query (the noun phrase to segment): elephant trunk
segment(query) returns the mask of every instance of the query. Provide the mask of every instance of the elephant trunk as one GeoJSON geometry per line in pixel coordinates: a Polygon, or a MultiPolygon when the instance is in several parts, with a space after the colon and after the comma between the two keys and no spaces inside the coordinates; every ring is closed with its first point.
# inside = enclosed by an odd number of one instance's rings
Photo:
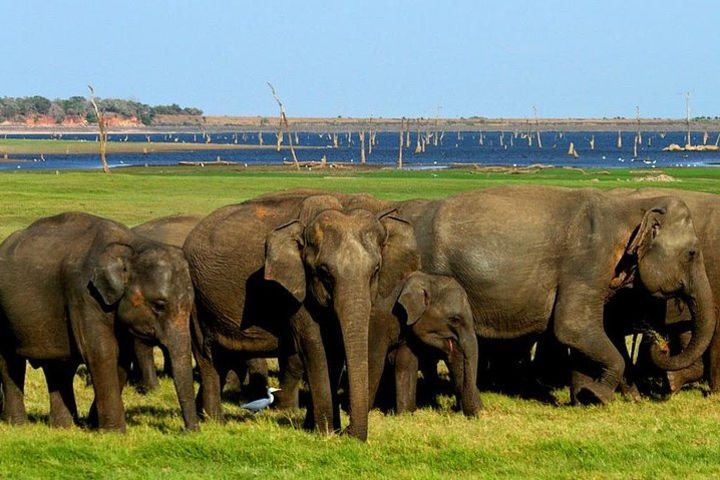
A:
{"type": "Polygon", "coordinates": [[[363,441],[367,440],[368,428],[369,393],[368,376],[368,339],[369,319],[371,307],[369,288],[365,286],[366,292],[355,288],[336,288],[334,307],[340,326],[344,343],[349,384],[350,408],[350,423],[347,433],[363,441]]]}
{"type": "Polygon", "coordinates": [[[188,331],[183,332],[175,331],[167,335],[167,340],[164,344],[168,351],[170,359],[173,379],[184,422],[185,429],[196,432],[199,428],[197,411],[194,396],[191,344],[190,335],[188,331]]]}
{"type": "Polygon", "coordinates": [[[449,366],[455,387],[463,413],[467,416],[475,416],[482,407],[477,386],[478,350],[477,338],[473,334],[471,338],[461,338],[456,346],[453,347],[449,356],[449,366]]]}
{"type": "Polygon", "coordinates": [[[689,367],[703,355],[710,343],[716,327],[716,317],[713,296],[703,264],[699,262],[695,269],[691,286],[686,288],[682,298],[688,306],[692,317],[692,337],[689,344],[678,354],[671,356],[657,344],[653,345],[651,352],[651,357],[656,366],[664,370],[671,371],[679,370],[689,367]]]}

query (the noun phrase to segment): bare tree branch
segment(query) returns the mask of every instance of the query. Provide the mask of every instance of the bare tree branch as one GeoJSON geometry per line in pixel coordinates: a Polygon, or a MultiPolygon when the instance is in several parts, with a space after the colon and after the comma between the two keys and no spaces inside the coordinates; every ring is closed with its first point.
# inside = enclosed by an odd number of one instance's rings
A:
{"type": "Polygon", "coordinates": [[[300,166],[296,156],[293,144],[293,140],[292,136],[287,119],[284,106],[281,100],[277,94],[275,89],[271,83],[267,82],[272,94],[278,105],[280,109],[280,130],[278,140],[278,148],[280,144],[280,139],[282,135],[282,128],[284,127],[288,135],[289,146],[293,159],[296,169],[300,169],[300,166]]]}
{"type": "Polygon", "coordinates": [[[108,137],[107,130],[107,126],[104,114],[105,113],[100,111],[96,102],[94,88],[90,85],[88,85],[90,93],[90,101],[93,107],[97,119],[99,131],[100,155],[103,171],[104,173],[109,174],[110,172],[109,166],[106,159],[107,137],[108,137]]]}

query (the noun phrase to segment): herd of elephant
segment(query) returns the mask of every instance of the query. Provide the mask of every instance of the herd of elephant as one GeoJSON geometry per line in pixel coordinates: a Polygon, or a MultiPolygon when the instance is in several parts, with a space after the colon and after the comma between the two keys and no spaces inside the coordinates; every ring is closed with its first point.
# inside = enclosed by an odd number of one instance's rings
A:
{"type": "Polygon", "coordinates": [[[706,375],[712,390],[720,389],[720,348],[713,291],[720,292],[720,195],[662,189],[568,189],[556,187],[506,186],[464,193],[439,200],[384,201],[368,195],[301,190],[273,193],[219,209],[204,217],[179,216],[157,219],[131,229],[114,221],[83,213],[67,213],[40,219],[9,236],[0,246],[0,370],[4,420],[18,425],[27,421],[24,399],[25,363],[43,369],[49,392],[51,425],[68,426],[79,421],[72,382],[80,364],[87,365],[95,395],[88,422],[102,429],[126,429],[121,393],[134,364],[147,377],[154,375],[152,345],[160,345],[167,354],[186,429],[197,430],[199,417],[222,419],[221,395],[228,371],[239,371],[254,359],[278,357],[281,406],[297,406],[299,385],[305,378],[310,394],[305,425],[326,432],[341,431],[341,383],[348,400],[350,422],[344,432],[364,440],[368,433],[368,413],[378,394],[394,386],[396,410],[414,409],[419,369],[437,370],[437,360],[445,360],[460,410],[472,416],[481,408],[477,382],[493,374],[505,382],[540,375],[528,383],[540,386],[550,377],[569,383],[572,403],[608,403],[618,389],[635,397],[644,376],[661,373],[671,392],[706,375]],[[644,347],[637,361],[626,343],[626,334],[643,331],[644,347]],[[193,358],[199,374],[199,390],[195,395],[193,358]],[[500,353],[500,360],[487,360],[490,349],[500,353]]]}

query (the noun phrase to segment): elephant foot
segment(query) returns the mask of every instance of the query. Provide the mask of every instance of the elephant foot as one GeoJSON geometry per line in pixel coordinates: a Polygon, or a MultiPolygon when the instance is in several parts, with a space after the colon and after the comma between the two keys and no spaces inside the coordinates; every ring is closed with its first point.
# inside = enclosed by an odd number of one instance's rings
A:
{"type": "Polygon", "coordinates": [[[56,428],[69,428],[75,425],[76,419],[72,415],[68,414],[51,414],[49,419],[49,423],[51,427],[56,428]]]}
{"type": "Polygon", "coordinates": [[[666,373],[667,378],[667,382],[670,395],[674,394],[681,390],[685,383],[685,378],[681,375],[676,372],[671,371],[666,373]]]}
{"type": "Polygon", "coordinates": [[[624,382],[621,386],[621,393],[624,399],[629,401],[638,402],[642,401],[642,397],[638,388],[635,384],[624,384],[624,382]]]}
{"type": "Polygon", "coordinates": [[[574,403],[582,405],[608,405],[612,400],[614,395],[614,391],[606,386],[598,382],[594,382],[592,383],[587,383],[576,389],[573,396],[574,398],[574,403]]]}
{"type": "Polygon", "coordinates": [[[349,436],[357,439],[364,442],[367,441],[367,427],[363,428],[354,428],[351,424],[340,433],[344,436],[349,436]]]}
{"type": "Polygon", "coordinates": [[[157,382],[149,383],[139,383],[135,385],[135,388],[138,393],[142,395],[146,395],[155,390],[159,387],[159,383],[156,381],[157,382]]]}
{"type": "Polygon", "coordinates": [[[28,418],[26,414],[4,414],[2,420],[11,425],[18,425],[16,426],[24,425],[28,423],[28,418]]]}

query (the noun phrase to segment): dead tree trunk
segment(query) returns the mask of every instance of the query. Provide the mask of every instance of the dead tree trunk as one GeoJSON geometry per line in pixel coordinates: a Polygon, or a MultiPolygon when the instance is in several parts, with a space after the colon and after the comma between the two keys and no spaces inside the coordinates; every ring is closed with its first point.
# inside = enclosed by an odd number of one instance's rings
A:
{"type": "Polygon", "coordinates": [[[99,131],[99,148],[100,158],[103,170],[104,173],[109,174],[110,172],[109,166],[106,159],[107,137],[108,137],[106,120],[103,112],[101,112],[97,105],[95,98],[94,89],[91,85],[88,86],[90,93],[90,100],[94,110],[97,119],[99,131]]]}
{"type": "Polygon", "coordinates": [[[360,131],[359,133],[360,145],[360,162],[363,166],[366,162],[365,147],[365,131],[360,131]]]}
{"type": "Polygon", "coordinates": [[[404,136],[405,120],[404,117],[401,121],[401,125],[399,133],[399,146],[398,161],[397,165],[398,169],[402,169],[403,167],[403,142],[404,136]]]}
{"type": "Polygon", "coordinates": [[[282,137],[282,128],[284,127],[288,134],[288,141],[293,160],[295,166],[299,171],[300,167],[293,144],[293,140],[292,136],[287,119],[284,106],[271,83],[267,82],[268,85],[274,98],[278,104],[280,109],[280,130],[278,138],[278,149],[280,144],[280,140],[282,137]]]}

